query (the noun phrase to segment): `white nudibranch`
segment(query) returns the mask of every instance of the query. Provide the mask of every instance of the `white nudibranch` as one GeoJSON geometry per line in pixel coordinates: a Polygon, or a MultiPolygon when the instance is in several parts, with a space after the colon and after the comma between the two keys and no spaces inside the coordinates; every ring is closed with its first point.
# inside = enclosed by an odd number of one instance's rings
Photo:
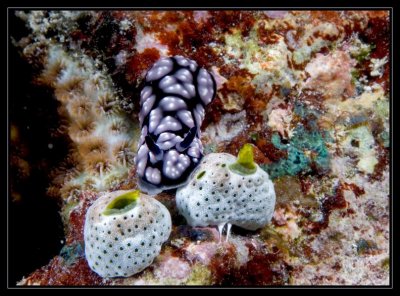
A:
{"type": "Polygon", "coordinates": [[[255,230],[264,226],[272,220],[275,204],[275,193],[273,184],[268,174],[253,161],[253,147],[249,144],[245,144],[239,152],[238,158],[226,153],[213,153],[206,155],[192,175],[189,183],[177,190],[176,197],[177,208],[190,226],[218,226],[221,235],[225,225],[227,225],[227,240],[232,224],[248,230],[255,230]]]}
{"type": "Polygon", "coordinates": [[[200,140],[201,132],[200,128],[205,115],[205,107],[214,99],[216,92],[216,83],[212,75],[206,70],[199,67],[195,61],[179,56],[175,56],[158,60],[147,73],[144,87],[141,93],[140,102],[141,110],[139,116],[141,127],[141,135],[138,147],[138,152],[135,158],[136,169],[139,181],[138,185],[141,190],[149,194],[156,194],[164,190],[183,186],[192,172],[200,162],[203,155],[203,148],[200,140]]]}

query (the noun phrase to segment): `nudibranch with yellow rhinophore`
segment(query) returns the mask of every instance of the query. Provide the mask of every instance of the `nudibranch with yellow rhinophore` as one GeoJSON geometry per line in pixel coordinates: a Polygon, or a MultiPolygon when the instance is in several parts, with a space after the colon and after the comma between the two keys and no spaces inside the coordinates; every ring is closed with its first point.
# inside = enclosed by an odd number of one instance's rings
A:
{"type": "Polygon", "coordinates": [[[144,86],[140,96],[140,104],[141,108],[139,116],[141,128],[141,136],[139,142],[137,155],[135,159],[136,169],[139,181],[138,185],[141,190],[149,194],[156,194],[164,190],[183,186],[192,172],[199,163],[203,156],[203,148],[200,140],[201,132],[200,128],[205,115],[205,107],[214,99],[216,92],[216,82],[213,76],[206,70],[198,66],[196,62],[181,56],[162,58],[155,63],[147,73],[144,86]]]}

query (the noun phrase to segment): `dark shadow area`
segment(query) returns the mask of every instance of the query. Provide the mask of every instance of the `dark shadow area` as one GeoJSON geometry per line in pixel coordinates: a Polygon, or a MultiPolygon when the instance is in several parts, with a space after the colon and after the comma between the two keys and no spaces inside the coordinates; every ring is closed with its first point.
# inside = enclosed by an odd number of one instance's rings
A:
{"type": "Polygon", "coordinates": [[[50,183],[49,172],[63,160],[68,151],[68,140],[54,132],[60,124],[57,111],[58,103],[53,97],[51,90],[33,85],[32,80],[34,73],[31,65],[21,58],[17,48],[11,44],[11,36],[18,40],[29,33],[25,27],[24,23],[14,15],[14,11],[9,10],[9,77],[9,127],[13,129],[9,139],[9,190],[8,194],[9,210],[8,214],[9,224],[8,235],[9,252],[8,256],[9,264],[9,286],[15,286],[17,282],[35,270],[45,265],[60,251],[64,237],[62,221],[59,213],[60,207],[57,201],[47,196],[46,191],[50,183]]]}

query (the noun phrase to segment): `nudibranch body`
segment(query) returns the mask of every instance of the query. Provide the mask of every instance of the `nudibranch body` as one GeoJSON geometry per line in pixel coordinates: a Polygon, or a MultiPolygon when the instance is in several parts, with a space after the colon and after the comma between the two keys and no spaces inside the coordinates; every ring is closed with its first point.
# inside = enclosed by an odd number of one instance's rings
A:
{"type": "Polygon", "coordinates": [[[214,99],[216,92],[216,83],[212,75],[206,70],[198,66],[195,61],[179,56],[164,58],[157,61],[147,73],[144,87],[140,96],[140,102],[141,110],[139,116],[141,128],[141,135],[135,160],[140,189],[149,194],[156,194],[166,189],[176,188],[185,184],[192,171],[199,163],[203,155],[202,144],[200,140],[201,132],[200,128],[205,114],[205,107],[214,99]]]}

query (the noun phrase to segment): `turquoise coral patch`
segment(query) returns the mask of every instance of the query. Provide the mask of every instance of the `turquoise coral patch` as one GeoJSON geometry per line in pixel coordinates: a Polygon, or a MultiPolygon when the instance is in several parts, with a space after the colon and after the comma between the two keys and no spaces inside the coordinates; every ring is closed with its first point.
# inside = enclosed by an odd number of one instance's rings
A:
{"type": "Polygon", "coordinates": [[[329,170],[330,164],[330,156],[326,146],[326,141],[330,140],[327,133],[322,134],[317,128],[316,120],[319,112],[315,110],[310,110],[299,104],[295,105],[294,112],[301,117],[307,117],[311,131],[304,128],[304,126],[300,125],[294,129],[293,135],[288,144],[282,143],[280,136],[276,133],[272,135],[271,140],[272,144],[277,148],[281,150],[286,150],[288,155],[286,159],[281,159],[278,161],[271,164],[262,165],[261,167],[268,172],[272,179],[287,175],[295,175],[301,172],[309,172],[312,170],[311,165],[314,164],[318,171],[325,171],[329,170]]]}

